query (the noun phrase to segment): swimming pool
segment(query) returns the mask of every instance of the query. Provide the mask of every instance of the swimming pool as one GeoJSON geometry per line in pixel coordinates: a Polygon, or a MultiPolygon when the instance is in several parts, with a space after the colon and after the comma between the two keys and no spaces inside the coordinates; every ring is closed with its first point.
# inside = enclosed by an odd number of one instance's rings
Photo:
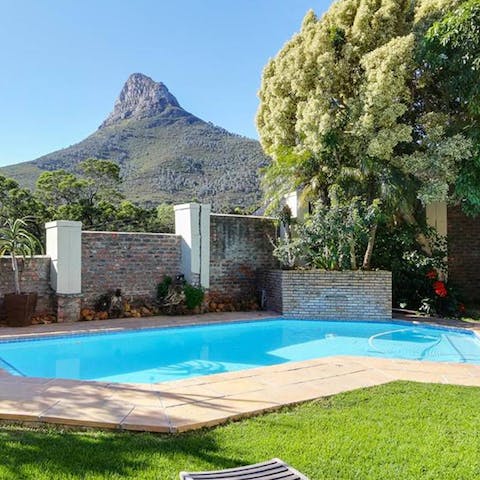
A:
{"type": "Polygon", "coordinates": [[[414,325],[408,322],[383,322],[292,320],[282,319],[138,330],[119,333],[105,333],[0,342],[0,367],[14,375],[49,378],[58,378],[133,383],[153,383],[317,358],[338,355],[347,355],[480,364],[480,338],[471,332],[451,328],[414,325]]]}

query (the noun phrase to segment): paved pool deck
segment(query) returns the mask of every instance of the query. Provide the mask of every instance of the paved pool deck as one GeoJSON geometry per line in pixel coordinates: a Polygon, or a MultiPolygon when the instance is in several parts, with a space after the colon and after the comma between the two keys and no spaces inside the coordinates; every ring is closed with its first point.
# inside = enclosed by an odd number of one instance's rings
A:
{"type": "MultiPolygon", "coordinates": [[[[12,376],[0,368],[0,421],[40,424],[53,424],[107,429],[175,433],[214,425],[291,405],[356,389],[374,386],[398,380],[450,384],[480,387],[480,366],[475,365],[345,356],[336,356],[305,361],[155,384],[125,384],[12,376]]],[[[21,328],[0,327],[0,340],[51,336],[101,331],[119,331],[167,326],[189,325],[244,320],[254,320],[279,317],[273,312],[236,312],[176,317],[159,317],[44,325],[21,328]]],[[[423,322],[469,328],[480,332],[480,325],[431,319],[411,319],[423,322]]]]}

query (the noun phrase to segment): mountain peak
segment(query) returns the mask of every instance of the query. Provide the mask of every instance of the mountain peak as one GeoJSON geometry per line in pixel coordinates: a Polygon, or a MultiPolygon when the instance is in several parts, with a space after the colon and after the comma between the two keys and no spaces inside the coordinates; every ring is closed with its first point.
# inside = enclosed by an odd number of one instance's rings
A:
{"type": "Polygon", "coordinates": [[[133,73],[127,80],[122,89],[115,103],[113,111],[102,124],[100,128],[106,127],[117,123],[126,119],[138,119],[147,118],[162,113],[169,107],[181,108],[177,100],[163,83],[155,81],[149,77],[141,73],[133,73]]]}

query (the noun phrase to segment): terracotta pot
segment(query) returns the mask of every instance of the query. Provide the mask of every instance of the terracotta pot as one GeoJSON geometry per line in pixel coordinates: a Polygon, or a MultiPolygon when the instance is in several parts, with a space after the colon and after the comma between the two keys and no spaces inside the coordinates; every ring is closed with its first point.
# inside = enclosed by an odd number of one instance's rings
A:
{"type": "Polygon", "coordinates": [[[37,293],[23,293],[19,294],[5,294],[4,299],[8,325],[14,327],[31,325],[32,317],[36,308],[37,298],[37,293]]]}

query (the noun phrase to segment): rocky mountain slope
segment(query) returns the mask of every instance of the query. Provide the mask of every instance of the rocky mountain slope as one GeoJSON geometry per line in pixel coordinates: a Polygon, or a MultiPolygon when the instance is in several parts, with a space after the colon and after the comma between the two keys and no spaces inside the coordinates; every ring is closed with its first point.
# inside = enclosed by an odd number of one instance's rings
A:
{"type": "Polygon", "coordinates": [[[31,161],[1,168],[0,174],[17,179],[23,185],[33,187],[37,177],[43,171],[63,168],[74,172],[78,162],[90,157],[112,160],[120,164],[124,181],[124,192],[127,198],[145,204],[154,204],[165,201],[179,203],[194,200],[213,203],[216,209],[239,206],[246,207],[258,203],[261,197],[259,185],[259,168],[267,164],[268,160],[257,141],[236,135],[202,120],[183,109],[164,84],[138,73],[129,77],[115,103],[114,110],[94,133],[79,143],[31,161]]]}

